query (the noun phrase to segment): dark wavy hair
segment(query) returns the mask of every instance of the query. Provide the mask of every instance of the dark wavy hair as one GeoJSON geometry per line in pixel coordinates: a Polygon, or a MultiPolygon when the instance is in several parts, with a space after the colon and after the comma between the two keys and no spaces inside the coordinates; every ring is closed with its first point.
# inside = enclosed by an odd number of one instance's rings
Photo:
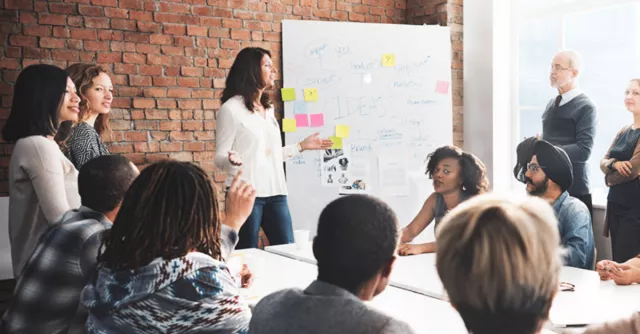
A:
{"type": "Polygon", "coordinates": [[[262,60],[266,54],[271,58],[271,53],[263,48],[255,47],[247,47],[240,51],[236,57],[227,77],[221,100],[224,103],[231,98],[238,95],[242,96],[246,107],[249,111],[254,111],[254,102],[260,98],[260,102],[264,108],[270,108],[273,104],[269,96],[264,91],[260,97],[260,90],[267,88],[267,83],[264,82],[262,75],[262,60]]]}
{"type": "Polygon", "coordinates": [[[98,257],[99,264],[115,271],[137,269],[160,257],[166,260],[180,257],[195,249],[221,261],[221,222],[218,209],[218,203],[211,179],[200,167],[188,162],[166,160],[147,166],[134,181],[125,195],[119,212],[104,242],[104,250],[98,257]]]}
{"type": "Polygon", "coordinates": [[[463,190],[473,195],[486,192],[489,186],[489,182],[486,176],[486,169],[481,160],[471,153],[466,152],[455,146],[442,146],[427,156],[428,161],[426,173],[431,179],[440,161],[446,158],[453,158],[457,160],[461,167],[462,184],[463,190]]]}

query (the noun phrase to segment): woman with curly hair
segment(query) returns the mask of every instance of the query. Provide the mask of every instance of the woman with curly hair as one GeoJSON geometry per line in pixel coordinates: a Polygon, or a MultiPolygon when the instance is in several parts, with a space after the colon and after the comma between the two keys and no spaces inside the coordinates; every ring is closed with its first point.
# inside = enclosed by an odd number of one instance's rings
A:
{"type": "Polygon", "coordinates": [[[400,255],[412,255],[424,253],[432,253],[436,251],[436,242],[417,244],[408,244],[434,220],[436,229],[443,216],[462,202],[473,196],[487,191],[489,183],[486,174],[486,169],[483,163],[474,155],[454,146],[444,146],[437,149],[428,156],[428,162],[426,172],[433,181],[434,192],[427,199],[419,212],[409,225],[402,230],[401,243],[399,250],[400,255]]]}

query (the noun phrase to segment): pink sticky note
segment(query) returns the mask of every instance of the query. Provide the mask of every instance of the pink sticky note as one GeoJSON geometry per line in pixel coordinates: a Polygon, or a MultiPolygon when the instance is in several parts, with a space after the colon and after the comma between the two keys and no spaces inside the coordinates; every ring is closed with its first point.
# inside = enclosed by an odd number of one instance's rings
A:
{"type": "Polygon", "coordinates": [[[310,115],[311,123],[311,127],[320,127],[324,126],[324,121],[323,114],[312,114],[310,115]]]}
{"type": "Polygon", "coordinates": [[[449,82],[447,81],[442,81],[438,80],[436,86],[436,93],[443,94],[447,94],[449,89],[449,82]]]}
{"type": "Polygon", "coordinates": [[[296,125],[298,127],[309,127],[308,115],[306,114],[297,114],[295,115],[296,125]]]}

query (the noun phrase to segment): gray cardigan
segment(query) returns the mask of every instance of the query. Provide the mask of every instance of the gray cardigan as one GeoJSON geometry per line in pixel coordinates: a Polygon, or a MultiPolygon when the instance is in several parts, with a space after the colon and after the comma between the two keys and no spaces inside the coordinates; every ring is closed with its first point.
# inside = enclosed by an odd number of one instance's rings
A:
{"type": "Polygon", "coordinates": [[[315,281],[303,291],[299,289],[290,289],[279,291],[265,297],[258,303],[253,311],[249,332],[251,334],[296,334],[300,333],[311,334],[401,334],[415,333],[406,323],[402,322],[369,307],[355,295],[341,288],[331,284],[319,281],[315,281]]]}
{"type": "Polygon", "coordinates": [[[589,171],[587,162],[591,154],[594,143],[596,131],[596,106],[583,92],[567,103],[556,108],[554,106],[555,99],[552,99],[548,104],[542,117],[543,125],[543,130],[542,139],[551,143],[564,149],[572,162],[573,168],[574,180],[573,184],[568,191],[573,196],[585,195],[590,194],[588,177],[589,171]]]}

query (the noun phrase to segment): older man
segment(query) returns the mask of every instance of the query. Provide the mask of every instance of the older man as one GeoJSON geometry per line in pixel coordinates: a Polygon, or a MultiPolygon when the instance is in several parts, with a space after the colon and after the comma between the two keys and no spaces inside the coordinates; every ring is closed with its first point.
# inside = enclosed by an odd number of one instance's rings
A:
{"type": "Polygon", "coordinates": [[[550,77],[551,87],[558,89],[558,96],[549,101],[542,117],[543,127],[542,139],[562,148],[568,155],[573,167],[574,183],[568,191],[570,195],[582,201],[587,207],[591,215],[593,210],[588,176],[589,170],[587,163],[592,151],[596,129],[596,108],[593,102],[583,93],[578,89],[577,80],[580,70],[580,60],[578,54],[572,51],[565,50],[556,54],[552,60],[550,77]]]}

